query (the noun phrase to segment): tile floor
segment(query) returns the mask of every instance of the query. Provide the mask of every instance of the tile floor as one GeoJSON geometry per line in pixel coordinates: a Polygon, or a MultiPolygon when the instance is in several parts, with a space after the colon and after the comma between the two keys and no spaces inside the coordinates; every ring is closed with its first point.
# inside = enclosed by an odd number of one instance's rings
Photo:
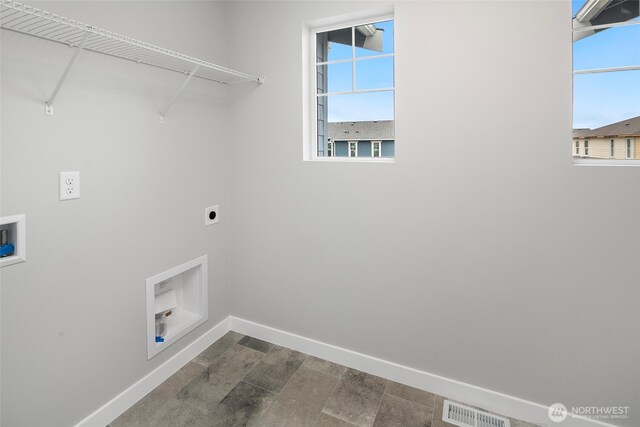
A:
{"type": "MultiPolygon", "coordinates": [[[[218,426],[225,427],[242,426],[279,427],[292,426],[347,427],[396,426],[403,427],[422,426],[445,427],[452,425],[441,420],[444,397],[342,366],[232,331],[226,334],[114,421],[107,427],[155,426],[179,427],[184,426],[218,426]]],[[[511,427],[534,427],[533,424],[511,419],[511,427]]]]}

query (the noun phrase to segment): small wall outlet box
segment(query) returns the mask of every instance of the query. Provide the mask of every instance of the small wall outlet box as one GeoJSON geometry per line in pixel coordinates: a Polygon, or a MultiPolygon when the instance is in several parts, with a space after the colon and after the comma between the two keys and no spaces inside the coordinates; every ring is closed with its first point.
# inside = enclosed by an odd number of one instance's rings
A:
{"type": "Polygon", "coordinates": [[[205,225],[211,225],[219,222],[219,205],[214,205],[216,206],[212,206],[205,208],[205,225]]]}

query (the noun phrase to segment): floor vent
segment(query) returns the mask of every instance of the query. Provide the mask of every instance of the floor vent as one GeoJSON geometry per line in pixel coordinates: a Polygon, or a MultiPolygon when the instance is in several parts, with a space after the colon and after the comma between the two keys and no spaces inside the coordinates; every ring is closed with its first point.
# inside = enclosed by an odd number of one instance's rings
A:
{"type": "Polygon", "coordinates": [[[462,427],[510,427],[510,423],[508,419],[494,415],[478,410],[447,400],[444,401],[443,415],[442,417],[443,421],[462,427]]]}

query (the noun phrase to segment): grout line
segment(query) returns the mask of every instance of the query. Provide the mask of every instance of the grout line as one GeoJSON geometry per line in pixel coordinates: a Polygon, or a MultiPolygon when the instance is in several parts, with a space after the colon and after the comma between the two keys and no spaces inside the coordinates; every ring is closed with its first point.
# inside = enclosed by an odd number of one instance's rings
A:
{"type": "Polygon", "coordinates": [[[319,360],[325,361],[332,364],[338,366],[346,368],[339,374],[341,375],[333,375],[326,372],[324,372],[319,369],[309,366],[305,366],[305,368],[321,373],[334,378],[341,379],[344,374],[348,368],[342,365],[337,364],[329,361],[325,359],[319,358],[315,356],[309,355],[307,355],[307,359],[304,360],[306,360],[310,358],[308,357],[313,357],[319,360]]]}
{"type": "MultiPolygon", "coordinates": [[[[215,358],[212,362],[207,365],[203,365],[199,362],[195,362],[195,359],[202,354],[202,352],[198,354],[198,355],[191,360],[192,362],[200,364],[201,366],[205,366],[205,368],[208,368],[225,354],[239,342],[242,338],[242,337],[236,341],[233,342],[228,348],[215,358]]],[[[211,345],[213,345],[225,336],[226,334],[219,339],[211,345]]],[[[203,352],[207,350],[211,346],[208,346],[203,352]]]]}
{"type": "Polygon", "coordinates": [[[431,413],[431,424],[433,424],[435,420],[435,411],[436,407],[435,406],[437,398],[437,396],[435,393],[431,393],[433,394],[433,407],[431,413]]]}
{"type": "MultiPolygon", "coordinates": [[[[435,393],[427,392],[433,396],[433,402],[431,406],[416,402],[396,395],[389,393],[385,390],[384,394],[410,403],[422,406],[427,408],[431,408],[435,409],[435,400],[437,395],[435,393]]],[[[391,380],[386,380],[389,381],[391,380]]],[[[419,390],[421,389],[416,389],[419,390]]]]}
{"type": "Polygon", "coordinates": [[[379,402],[378,401],[378,406],[377,406],[375,415],[373,420],[373,424],[377,418],[380,407],[385,394],[390,380],[385,379],[385,386],[379,402]]]}
{"type": "MultiPolygon", "coordinates": [[[[328,395],[321,409],[320,408],[320,412],[316,417],[313,425],[316,425],[319,418],[323,412],[324,408],[326,407],[327,403],[336,390],[339,384],[340,384],[342,380],[343,379],[339,378],[334,386],[332,390],[328,395]]],[[[326,415],[331,416],[330,414],[325,413],[326,415]]]]}
{"type": "Polygon", "coordinates": [[[298,373],[304,362],[308,357],[308,355],[304,353],[301,353],[306,355],[296,370],[287,381],[278,394],[278,395],[283,391],[284,391],[287,386],[291,381],[296,374],[298,373]]]}

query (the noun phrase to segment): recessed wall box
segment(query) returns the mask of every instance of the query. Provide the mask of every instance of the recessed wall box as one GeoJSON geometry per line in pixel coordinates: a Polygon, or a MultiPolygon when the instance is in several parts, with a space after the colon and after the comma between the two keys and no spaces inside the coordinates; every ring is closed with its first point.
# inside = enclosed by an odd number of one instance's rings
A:
{"type": "Polygon", "coordinates": [[[146,280],[147,314],[147,337],[148,359],[150,359],[200,325],[208,320],[208,274],[207,267],[208,261],[207,254],[198,258],[159,274],[146,280]],[[156,320],[158,315],[167,317],[162,319],[167,327],[163,326],[161,340],[157,339],[156,330],[157,332],[156,320]]]}
{"type": "Polygon", "coordinates": [[[4,267],[21,262],[26,260],[25,214],[19,214],[0,218],[0,267],[4,267]]]}

